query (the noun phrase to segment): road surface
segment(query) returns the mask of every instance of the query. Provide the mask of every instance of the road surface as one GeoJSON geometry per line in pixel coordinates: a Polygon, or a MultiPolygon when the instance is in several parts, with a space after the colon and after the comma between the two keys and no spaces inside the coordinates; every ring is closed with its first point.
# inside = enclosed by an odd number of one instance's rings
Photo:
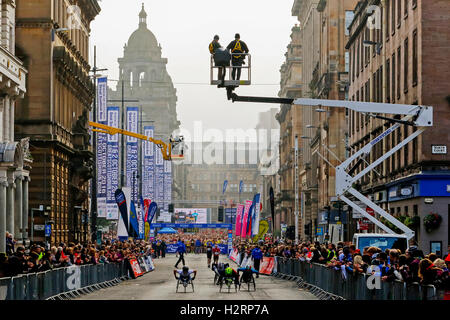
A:
{"type": "MultiPolygon", "coordinates": [[[[116,286],[109,288],[96,291],[90,294],[81,296],[76,300],[121,300],[125,299],[130,300],[207,300],[211,299],[224,300],[318,300],[315,296],[304,290],[298,288],[295,282],[283,280],[268,276],[261,275],[256,281],[256,291],[249,292],[243,288],[236,293],[233,289],[230,293],[226,292],[219,293],[219,286],[213,284],[214,274],[206,265],[206,254],[186,254],[185,259],[186,263],[189,268],[198,270],[197,276],[194,281],[195,291],[193,294],[190,287],[185,294],[183,287],[178,288],[183,292],[175,293],[176,281],[173,275],[174,265],[177,259],[174,255],[169,255],[162,259],[154,259],[155,270],[136,279],[125,281],[116,286]]],[[[221,256],[219,262],[229,262],[231,267],[236,268],[236,264],[224,256],[221,256]]]]}

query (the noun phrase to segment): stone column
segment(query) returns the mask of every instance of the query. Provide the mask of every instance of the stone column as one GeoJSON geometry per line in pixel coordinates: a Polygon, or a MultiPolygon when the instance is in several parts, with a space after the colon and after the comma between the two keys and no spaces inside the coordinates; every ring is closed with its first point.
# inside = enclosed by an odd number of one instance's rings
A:
{"type": "Polygon", "coordinates": [[[29,202],[28,204],[29,183],[31,180],[29,176],[25,176],[23,181],[22,190],[23,190],[22,194],[23,198],[22,203],[22,237],[25,243],[25,240],[28,240],[28,220],[29,202]]]}
{"type": "Polygon", "coordinates": [[[10,232],[10,233],[14,234],[14,191],[15,185],[14,180],[12,174],[14,173],[8,173],[7,185],[6,196],[6,231],[10,232]]]}
{"type": "Polygon", "coordinates": [[[15,203],[15,215],[14,213],[15,221],[15,225],[14,236],[16,240],[20,240],[20,242],[23,238],[23,218],[22,214],[23,210],[23,184],[22,182],[24,178],[21,172],[16,176],[15,203]]]}
{"type": "Polygon", "coordinates": [[[7,200],[6,193],[6,189],[8,185],[7,182],[6,175],[6,171],[4,175],[5,176],[1,176],[2,172],[0,170],[0,252],[6,252],[6,198],[7,200]]]}

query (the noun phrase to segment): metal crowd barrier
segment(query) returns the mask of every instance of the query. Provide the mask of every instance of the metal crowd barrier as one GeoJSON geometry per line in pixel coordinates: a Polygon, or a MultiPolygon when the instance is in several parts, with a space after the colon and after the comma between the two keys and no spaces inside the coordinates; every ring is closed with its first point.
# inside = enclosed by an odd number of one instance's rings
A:
{"type": "Polygon", "coordinates": [[[443,300],[444,292],[431,285],[424,286],[417,283],[407,284],[402,281],[396,280],[392,282],[379,281],[380,288],[370,289],[367,284],[368,279],[368,275],[346,272],[346,276],[344,277],[341,270],[332,269],[320,264],[304,262],[299,260],[282,258],[278,257],[276,260],[277,266],[277,273],[299,277],[306,283],[317,287],[327,292],[348,300],[443,300]]]}
{"type": "Polygon", "coordinates": [[[11,278],[0,278],[0,300],[44,300],[59,294],[83,288],[93,285],[120,278],[128,275],[128,270],[125,261],[118,263],[75,266],[50,270],[45,272],[19,275],[11,278]]]}

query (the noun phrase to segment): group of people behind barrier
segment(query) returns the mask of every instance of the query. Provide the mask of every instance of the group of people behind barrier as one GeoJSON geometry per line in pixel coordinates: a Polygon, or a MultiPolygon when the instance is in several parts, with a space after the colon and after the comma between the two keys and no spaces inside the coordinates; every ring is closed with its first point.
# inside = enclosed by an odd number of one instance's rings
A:
{"type": "MultiPolygon", "coordinates": [[[[362,253],[354,244],[341,242],[336,245],[331,243],[305,242],[296,245],[291,241],[281,241],[260,241],[258,245],[264,257],[281,257],[314,263],[318,263],[341,272],[344,278],[349,273],[357,273],[364,274],[379,271],[382,281],[389,282],[396,280],[403,281],[407,284],[415,282],[425,285],[432,285],[439,289],[450,290],[450,279],[449,274],[450,256],[447,252],[446,256],[440,257],[433,253],[426,255],[413,243],[404,253],[397,249],[390,249],[382,250],[376,247],[365,247],[362,253]]],[[[235,246],[240,254],[241,262],[245,254],[249,255],[255,245],[247,241],[235,240],[235,246]]]]}
{"type": "Polygon", "coordinates": [[[122,242],[106,240],[99,245],[95,243],[89,242],[83,244],[71,242],[67,244],[62,242],[57,246],[53,246],[49,248],[45,248],[43,244],[36,243],[27,248],[21,245],[13,245],[8,254],[0,253],[0,278],[5,277],[11,277],[22,274],[42,272],[58,268],[67,267],[74,265],[90,265],[116,263],[126,260],[137,259],[151,254],[151,245],[141,240],[130,240],[122,242]]]}

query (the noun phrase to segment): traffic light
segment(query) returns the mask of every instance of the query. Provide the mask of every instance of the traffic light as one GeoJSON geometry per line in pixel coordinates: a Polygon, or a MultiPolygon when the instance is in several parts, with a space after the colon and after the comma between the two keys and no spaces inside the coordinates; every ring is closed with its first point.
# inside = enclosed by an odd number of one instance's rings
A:
{"type": "Polygon", "coordinates": [[[168,212],[170,213],[174,213],[174,205],[173,204],[169,204],[168,208],[168,212]]]}
{"type": "Polygon", "coordinates": [[[224,209],[223,207],[219,207],[218,210],[218,220],[219,222],[223,222],[224,218],[224,209]]]}

